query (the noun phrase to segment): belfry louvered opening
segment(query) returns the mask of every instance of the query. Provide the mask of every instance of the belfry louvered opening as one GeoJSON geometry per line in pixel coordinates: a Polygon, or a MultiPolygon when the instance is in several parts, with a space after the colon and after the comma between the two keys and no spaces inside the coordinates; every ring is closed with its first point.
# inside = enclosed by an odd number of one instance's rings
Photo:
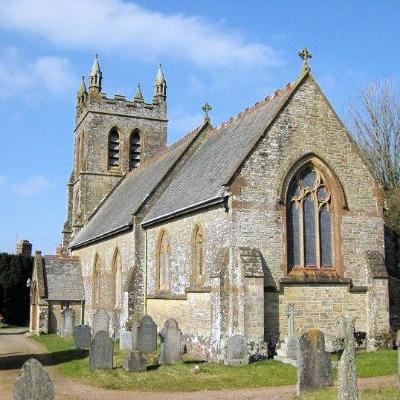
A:
{"type": "Polygon", "coordinates": [[[118,167],[120,164],[120,143],[119,136],[118,132],[116,128],[114,128],[110,131],[109,138],[109,144],[108,148],[109,152],[109,167],[118,167]]]}
{"type": "Polygon", "coordinates": [[[140,165],[141,155],[141,142],[140,135],[139,131],[136,129],[131,133],[130,140],[130,155],[129,168],[132,169],[136,168],[140,165]]]}
{"type": "Polygon", "coordinates": [[[333,223],[332,198],[331,193],[321,173],[312,165],[305,165],[293,178],[289,186],[287,197],[287,244],[288,266],[289,270],[303,268],[307,268],[316,269],[333,267],[333,223]]]}

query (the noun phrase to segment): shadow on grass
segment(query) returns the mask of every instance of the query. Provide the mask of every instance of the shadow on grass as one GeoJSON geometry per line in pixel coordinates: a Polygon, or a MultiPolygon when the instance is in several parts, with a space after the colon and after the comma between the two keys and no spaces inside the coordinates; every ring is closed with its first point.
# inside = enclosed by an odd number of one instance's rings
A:
{"type": "Polygon", "coordinates": [[[21,354],[15,353],[12,355],[8,355],[0,357],[0,370],[10,370],[17,369],[21,368],[24,363],[29,359],[34,358],[38,360],[45,366],[54,366],[65,362],[74,360],[81,359],[88,357],[88,351],[82,350],[77,350],[73,349],[69,350],[55,352],[51,353],[35,354],[21,354]]]}

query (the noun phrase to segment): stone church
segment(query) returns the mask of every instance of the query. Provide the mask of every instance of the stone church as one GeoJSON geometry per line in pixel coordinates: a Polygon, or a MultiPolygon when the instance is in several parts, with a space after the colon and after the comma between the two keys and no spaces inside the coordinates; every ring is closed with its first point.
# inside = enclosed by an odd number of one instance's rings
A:
{"type": "MultiPolygon", "coordinates": [[[[175,318],[185,336],[188,351],[216,360],[223,358],[226,339],[235,334],[245,335],[248,341],[283,340],[287,331],[287,310],[289,306],[296,310],[295,325],[296,335],[307,328],[318,328],[327,333],[335,332],[336,318],[342,314],[352,314],[356,319],[356,331],[365,332],[371,349],[380,331],[399,324],[399,302],[400,280],[385,256],[384,195],[351,137],[311,73],[307,50],[299,53],[303,61],[299,76],[292,82],[216,127],[211,124],[206,104],[204,123],[171,145],[167,145],[167,85],[161,66],[156,76],[152,103],[145,102],[139,85],[133,100],[120,95],[109,98],[102,91],[102,73],[97,56],[90,73],[88,91],[83,77],[77,95],[73,169],[68,183],[67,216],[62,235],[61,263],[79,262],[83,292],[82,320],[89,324],[97,308],[105,308],[111,316],[113,334],[117,335],[134,314],[150,314],[160,328],[169,317],[175,318]]],[[[46,304],[46,292],[54,289],[44,287],[42,299],[46,304]]]]}

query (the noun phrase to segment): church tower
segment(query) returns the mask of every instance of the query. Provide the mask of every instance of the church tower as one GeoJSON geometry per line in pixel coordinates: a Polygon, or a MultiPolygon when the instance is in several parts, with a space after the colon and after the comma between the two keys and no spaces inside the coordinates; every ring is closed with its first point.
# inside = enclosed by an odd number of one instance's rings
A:
{"type": "Polygon", "coordinates": [[[89,91],[87,91],[84,76],[77,92],[76,103],[76,112],[75,135],[72,172],[67,187],[67,217],[62,234],[62,246],[67,248],[73,238],[85,223],[93,212],[119,181],[124,174],[138,167],[147,159],[152,157],[166,146],[167,136],[167,122],[166,81],[160,64],[156,77],[152,103],[146,103],[139,84],[134,96],[131,100],[121,95],[116,95],[112,98],[108,98],[102,91],[102,73],[97,54],[89,75],[89,91]]]}

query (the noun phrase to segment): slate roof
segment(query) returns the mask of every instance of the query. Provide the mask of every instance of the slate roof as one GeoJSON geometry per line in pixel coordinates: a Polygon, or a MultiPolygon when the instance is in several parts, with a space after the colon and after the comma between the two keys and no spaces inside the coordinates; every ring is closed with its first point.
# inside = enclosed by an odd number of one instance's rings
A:
{"type": "Polygon", "coordinates": [[[132,215],[136,213],[142,204],[149,195],[157,186],[170,169],[178,160],[198,132],[202,128],[199,127],[171,146],[154,158],[126,175],[100,206],[95,213],[83,228],[79,232],[69,246],[73,248],[93,241],[100,238],[129,228],[132,224],[132,215]]]}
{"type": "Polygon", "coordinates": [[[274,96],[268,97],[262,102],[258,103],[252,108],[246,110],[213,131],[209,137],[197,150],[187,162],[144,219],[142,224],[145,226],[150,223],[167,217],[196,205],[207,203],[214,199],[223,198],[225,184],[226,186],[232,176],[284,105],[298,85],[298,81],[293,84],[289,84],[283,89],[275,92],[274,96]]]}
{"type": "Polygon", "coordinates": [[[51,256],[44,256],[44,266],[43,270],[45,278],[46,292],[46,300],[69,301],[79,301],[84,300],[84,292],[81,267],[79,259],[75,257],[51,256]]]}

